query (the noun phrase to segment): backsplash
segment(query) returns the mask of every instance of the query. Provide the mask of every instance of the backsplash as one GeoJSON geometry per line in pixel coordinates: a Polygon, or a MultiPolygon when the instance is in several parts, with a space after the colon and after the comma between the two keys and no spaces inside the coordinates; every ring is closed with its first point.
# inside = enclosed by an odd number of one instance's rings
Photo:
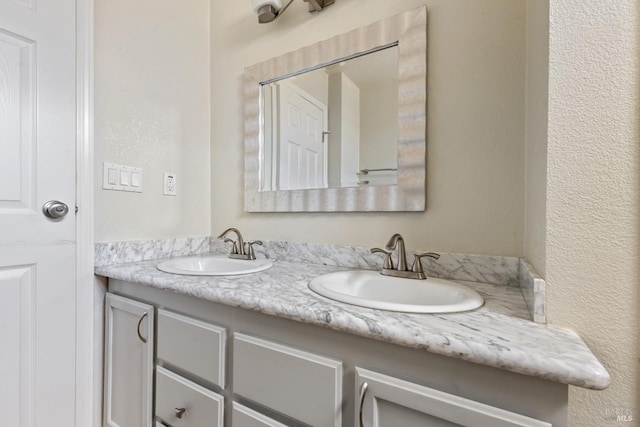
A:
{"type": "Polygon", "coordinates": [[[129,241],[96,243],[94,250],[94,265],[97,267],[122,263],[134,262],[147,260],[208,253],[211,251],[210,246],[211,237],[198,237],[129,241]]]}
{"type": "MultiPolygon", "coordinates": [[[[441,257],[437,260],[423,258],[423,267],[426,274],[431,276],[449,279],[478,282],[507,286],[520,286],[519,275],[519,258],[513,257],[485,256],[447,253],[440,253],[441,257]]],[[[265,241],[263,246],[253,246],[257,256],[273,259],[279,259],[294,262],[301,262],[373,270],[382,268],[383,258],[382,254],[374,254],[370,252],[369,248],[348,246],[295,243],[280,241],[265,241]]],[[[212,238],[210,251],[218,253],[226,253],[229,249],[229,244],[223,242],[218,239],[212,238]]],[[[407,250],[407,256],[409,264],[413,262],[412,250],[407,250]]]]}
{"type": "Polygon", "coordinates": [[[538,323],[546,323],[545,285],[545,281],[537,272],[531,264],[525,258],[520,258],[520,270],[519,274],[520,278],[520,287],[527,306],[534,321],[538,323]]]}
{"type": "MultiPolygon", "coordinates": [[[[522,258],[445,253],[440,253],[440,260],[423,258],[423,267],[426,275],[446,279],[477,282],[503,286],[520,287],[527,305],[534,321],[538,323],[546,323],[544,290],[546,284],[529,262],[522,258]]],[[[212,237],[183,238],[99,243],[95,245],[95,267],[148,260],[211,253],[223,254],[229,251],[229,244],[212,237]]],[[[381,269],[383,260],[382,255],[370,253],[369,248],[359,247],[286,242],[282,241],[265,241],[262,246],[253,246],[257,257],[305,263],[373,270],[381,269]]],[[[413,262],[412,250],[408,250],[408,263],[413,262]]]]}

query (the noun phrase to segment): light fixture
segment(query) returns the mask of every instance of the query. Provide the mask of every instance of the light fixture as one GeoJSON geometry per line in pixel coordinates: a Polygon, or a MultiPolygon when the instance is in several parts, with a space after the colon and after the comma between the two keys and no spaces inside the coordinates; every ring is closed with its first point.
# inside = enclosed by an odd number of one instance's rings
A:
{"type": "MultiPolygon", "coordinates": [[[[270,23],[280,16],[289,6],[294,0],[289,0],[283,7],[283,0],[253,0],[253,10],[258,16],[258,23],[270,23]]],[[[309,4],[308,8],[310,12],[319,12],[325,7],[335,3],[335,0],[303,0],[309,4]]]]}

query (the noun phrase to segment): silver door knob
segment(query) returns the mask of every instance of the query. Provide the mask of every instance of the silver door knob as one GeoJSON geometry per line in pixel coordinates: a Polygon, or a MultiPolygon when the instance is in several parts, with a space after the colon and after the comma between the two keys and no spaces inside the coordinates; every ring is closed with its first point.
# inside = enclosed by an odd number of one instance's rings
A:
{"type": "Polygon", "coordinates": [[[47,202],[43,206],[43,212],[46,217],[53,219],[58,219],[66,216],[69,210],[68,206],[64,203],[59,201],[52,200],[47,202]]]}

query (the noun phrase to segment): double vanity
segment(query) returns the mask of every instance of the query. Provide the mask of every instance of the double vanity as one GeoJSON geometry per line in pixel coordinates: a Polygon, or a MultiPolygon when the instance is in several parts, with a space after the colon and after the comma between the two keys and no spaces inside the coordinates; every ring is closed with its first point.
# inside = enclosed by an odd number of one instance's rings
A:
{"type": "Polygon", "coordinates": [[[567,424],[568,384],[599,390],[608,387],[608,374],[575,332],[533,323],[518,287],[435,279],[418,280],[393,277],[374,271],[273,258],[264,260],[262,251],[256,261],[231,259],[221,253],[160,260],[151,260],[100,266],[95,272],[108,278],[105,338],[105,425],[110,426],[403,426],[563,426],[567,424]],[[397,304],[427,305],[408,287],[409,300],[401,300],[407,281],[426,289],[444,285],[437,307],[450,305],[458,287],[463,301],[477,295],[485,305],[467,312],[422,314],[395,307],[380,309],[361,307],[372,302],[401,297],[397,304]],[[219,276],[201,275],[230,268],[232,261],[245,262],[254,272],[219,276]],[[166,273],[171,268],[183,269],[182,274],[166,273]],[[339,294],[355,298],[348,302],[339,294]],[[349,289],[347,283],[361,283],[349,289]]]}

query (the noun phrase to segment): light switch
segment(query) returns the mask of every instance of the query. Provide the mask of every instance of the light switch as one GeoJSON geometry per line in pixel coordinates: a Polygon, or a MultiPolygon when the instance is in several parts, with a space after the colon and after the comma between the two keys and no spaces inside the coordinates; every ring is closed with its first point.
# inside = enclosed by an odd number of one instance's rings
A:
{"type": "Polygon", "coordinates": [[[134,187],[139,187],[140,185],[140,175],[136,172],[131,172],[131,186],[134,187]]]}
{"type": "Polygon", "coordinates": [[[117,185],[118,183],[118,171],[114,168],[108,168],[108,184],[113,185],[117,185]]]}
{"type": "Polygon", "coordinates": [[[120,185],[125,186],[129,186],[130,180],[130,172],[126,171],[121,171],[120,174],[120,185]]]}

